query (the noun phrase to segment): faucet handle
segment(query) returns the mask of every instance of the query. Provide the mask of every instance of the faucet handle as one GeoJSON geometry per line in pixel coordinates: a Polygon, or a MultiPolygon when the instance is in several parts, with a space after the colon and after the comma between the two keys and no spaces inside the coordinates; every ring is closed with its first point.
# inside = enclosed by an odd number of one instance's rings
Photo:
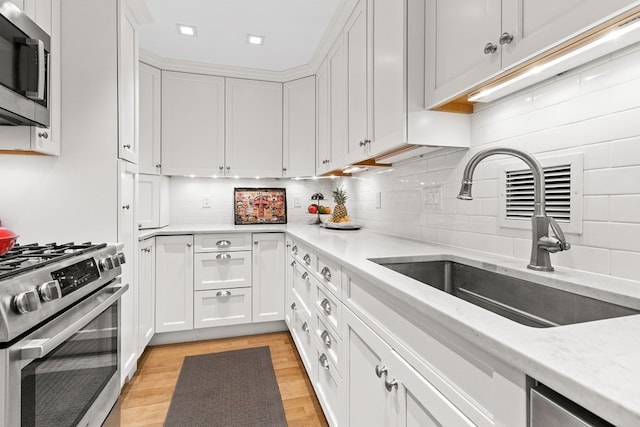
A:
{"type": "Polygon", "coordinates": [[[557,222],[553,217],[548,217],[550,227],[553,233],[559,240],[558,244],[559,250],[567,250],[571,247],[570,243],[566,241],[565,235],[557,222]]]}

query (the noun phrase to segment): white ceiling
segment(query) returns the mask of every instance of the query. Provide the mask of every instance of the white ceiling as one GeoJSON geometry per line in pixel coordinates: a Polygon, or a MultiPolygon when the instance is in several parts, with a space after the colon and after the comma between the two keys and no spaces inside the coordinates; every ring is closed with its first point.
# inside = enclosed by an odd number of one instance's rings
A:
{"type": "Polygon", "coordinates": [[[308,64],[341,0],[146,0],[146,4],[153,18],[154,23],[143,25],[140,29],[140,48],[166,59],[175,59],[227,66],[235,66],[274,71],[282,71],[308,64]],[[178,34],[177,23],[196,26],[198,35],[194,38],[178,34]],[[248,45],[247,34],[264,35],[263,46],[248,45]]]}

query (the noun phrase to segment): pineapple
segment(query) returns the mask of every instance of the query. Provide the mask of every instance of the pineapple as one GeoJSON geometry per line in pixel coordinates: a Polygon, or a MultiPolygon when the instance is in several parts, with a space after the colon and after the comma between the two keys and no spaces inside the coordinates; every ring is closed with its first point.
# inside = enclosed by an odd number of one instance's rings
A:
{"type": "Polygon", "coordinates": [[[349,220],[346,208],[344,204],[347,199],[347,195],[345,190],[341,187],[333,191],[333,198],[336,205],[334,209],[332,218],[333,222],[348,222],[349,220]]]}

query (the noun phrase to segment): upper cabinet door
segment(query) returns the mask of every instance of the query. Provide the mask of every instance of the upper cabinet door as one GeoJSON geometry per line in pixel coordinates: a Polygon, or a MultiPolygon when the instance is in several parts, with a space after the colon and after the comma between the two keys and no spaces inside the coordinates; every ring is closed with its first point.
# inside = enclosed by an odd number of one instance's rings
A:
{"type": "Polygon", "coordinates": [[[491,75],[499,72],[501,67],[499,49],[497,49],[501,26],[501,0],[427,0],[427,20],[426,101],[426,106],[430,107],[447,100],[491,75]],[[485,52],[485,46],[490,43],[495,45],[497,50],[489,49],[485,52]]]}
{"type": "Polygon", "coordinates": [[[225,174],[229,176],[236,176],[282,177],[282,83],[226,78],[226,108],[225,145],[226,167],[225,174]]]}
{"type": "MultiPolygon", "coordinates": [[[[623,0],[567,0],[563,1],[545,0],[504,0],[502,14],[503,24],[502,32],[513,36],[511,43],[503,45],[502,54],[503,68],[507,68],[542,52],[551,46],[559,44],[579,34],[585,30],[633,5],[637,5],[639,1],[623,0]]],[[[500,36],[494,34],[494,39],[500,36]]]]}
{"type": "Polygon", "coordinates": [[[339,36],[328,56],[329,88],[329,138],[330,142],[329,155],[327,162],[325,166],[325,170],[334,170],[344,166],[347,138],[348,105],[347,82],[347,69],[346,54],[344,38],[339,36]]]}
{"type": "Polygon", "coordinates": [[[162,174],[167,175],[187,175],[204,176],[223,175],[224,165],[224,78],[211,76],[185,73],[162,71],[162,174]]]}
{"type": "Polygon", "coordinates": [[[283,89],[284,114],[283,129],[283,177],[311,176],[315,175],[315,141],[316,129],[315,125],[316,103],[315,76],[309,77],[285,83],[283,89]]]}
{"type": "Polygon", "coordinates": [[[360,0],[353,11],[345,27],[345,39],[347,54],[347,80],[348,108],[347,112],[348,122],[347,131],[346,160],[350,162],[360,160],[365,157],[367,145],[370,137],[369,126],[369,109],[371,103],[369,97],[369,77],[373,74],[369,72],[369,55],[367,7],[367,0],[360,0]]]}
{"type": "Polygon", "coordinates": [[[129,9],[127,2],[119,2],[118,61],[118,120],[119,138],[118,157],[137,165],[138,159],[138,45],[137,30],[133,14],[129,9]]]}
{"type": "Polygon", "coordinates": [[[317,70],[316,79],[317,109],[316,116],[317,123],[316,158],[316,174],[320,175],[328,169],[328,163],[331,158],[330,116],[329,91],[329,81],[328,60],[325,59],[317,70]]]}
{"type": "Polygon", "coordinates": [[[161,159],[161,70],[140,62],[139,67],[139,156],[138,163],[140,173],[157,175],[160,173],[161,159]]]}

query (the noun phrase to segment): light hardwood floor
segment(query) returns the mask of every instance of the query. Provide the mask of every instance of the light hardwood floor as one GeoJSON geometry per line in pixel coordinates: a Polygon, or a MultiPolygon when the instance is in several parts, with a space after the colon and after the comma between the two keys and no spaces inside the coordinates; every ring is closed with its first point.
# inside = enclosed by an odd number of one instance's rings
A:
{"type": "Polygon", "coordinates": [[[164,421],[183,361],[185,356],[202,354],[269,345],[274,368],[280,391],[286,416],[289,426],[327,426],[327,423],[291,337],[288,332],[274,333],[242,337],[148,347],[138,362],[138,369],[132,380],[123,388],[120,401],[120,425],[124,427],[135,426],[162,426],[164,421]]]}

